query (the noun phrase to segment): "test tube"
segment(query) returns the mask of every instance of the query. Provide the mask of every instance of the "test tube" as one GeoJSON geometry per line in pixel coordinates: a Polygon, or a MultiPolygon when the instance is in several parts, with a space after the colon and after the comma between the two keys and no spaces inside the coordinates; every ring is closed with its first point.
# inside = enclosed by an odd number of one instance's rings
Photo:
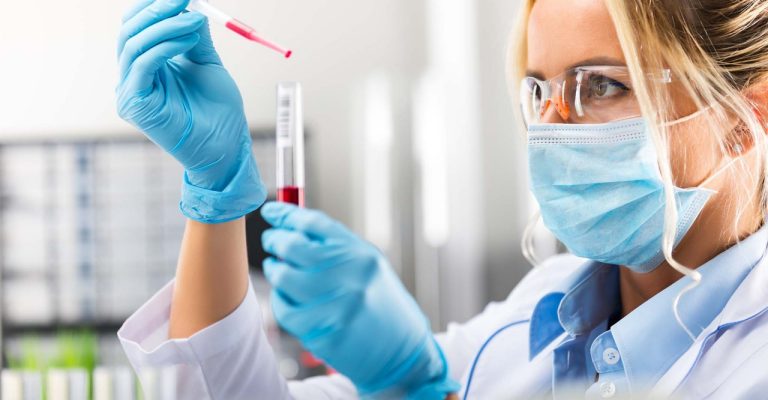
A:
{"type": "Polygon", "coordinates": [[[196,11],[204,15],[212,21],[220,24],[231,31],[243,36],[247,39],[260,44],[281,54],[286,58],[291,58],[292,51],[284,48],[266,39],[258,33],[254,29],[243,22],[234,18],[215,7],[209,4],[207,0],[191,0],[186,8],[191,11],[196,11]]]}
{"type": "Polygon", "coordinates": [[[277,158],[277,201],[290,203],[304,207],[304,137],[302,107],[302,91],[299,82],[283,82],[278,84],[277,93],[277,109],[276,138],[277,158]]]}

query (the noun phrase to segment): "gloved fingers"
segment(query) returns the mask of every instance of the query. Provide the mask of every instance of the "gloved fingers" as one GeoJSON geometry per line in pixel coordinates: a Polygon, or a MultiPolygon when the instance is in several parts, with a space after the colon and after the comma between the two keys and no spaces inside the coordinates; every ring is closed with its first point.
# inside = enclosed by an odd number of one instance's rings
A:
{"type": "Polygon", "coordinates": [[[326,298],[321,301],[305,304],[296,304],[289,300],[279,291],[273,290],[271,294],[271,303],[274,316],[278,323],[290,333],[302,341],[314,339],[320,336],[330,334],[344,329],[345,324],[354,314],[356,308],[362,307],[363,301],[360,294],[356,293],[344,294],[334,298],[326,298]]]}
{"type": "Polygon", "coordinates": [[[126,43],[120,56],[119,61],[121,76],[124,79],[133,62],[146,51],[163,42],[197,32],[201,26],[205,23],[205,17],[199,13],[193,12],[182,14],[166,19],[152,25],[129,39],[126,43]]]}
{"type": "Polygon", "coordinates": [[[139,0],[127,11],[124,14],[122,18],[122,23],[126,22],[132,18],[142,10],[151,4],[156,0],[139,0]]]}
{"type": "Polygon", "coordinates": [[[262,235],[262,246],[265,251],[294,265],[298,268],[308,269],[317,272],[324,271],[335,274],[348,273],[350,268],[362,270],[374,266],[378,261],[380,254],[374,247],[367,243],[360,241],[352,241],[340,239],[330,239],[323,241],[313,240],[302,232],[284,229],[269,228],[262,235]]]}
{"type": "Polygon", "coordinates": [[[341,224],[322,213],[318,211],[301,208],[291,204],[276,202],[271,202],[264,205],[261,210],[262,217],[270,224],[275,227],[299,231],[304,233],[314,239],[323,240],[330,238],[350,238],[355,236],[341,224]]]}
{"type": "Polygon", "coordinates": [[[263,263],[264,274],[269,283],[293,303],[298,304],[303,304],[315,302],[325,298],[332,297],[344,292],[362,292],[369,280],[364,277],[355,275],[362,275],[362,268],[346,268],[350,273],[337,273],[326,270],[304,269],[274,258],[267,258],[263,263]]]}
{"type": "Polygon", "coordinates": [[[199,40],[199,35],[195,32],[190,34],[163,42],[146,51],[132,63],[124,80],[121,85],[120,90],[129,96],[139,92],[151,89],[157,72],[161,68],[172,58],[187,51],[196,45],[199,40]]]}
{"type": "Polygon", "coordinates": [[[123,48],[129,39],[150,26],[160,21],[177,15],[184,11],[190,0],[156,0],[137,12],[123,23],[119,34],[117,50],[118,57],[123,52],[123,48]]]}
{"type": "Polygon", "coordinates": [[[197,32],[200,36],[200,40],[197,45],[185,54],[186,58],[195,63],[200,64],[209,64],[222,65],[222,62],[213,44],[208,21],[207,20],[198,28],[197,32]]]}
{"type": "Polygon", "coordinates": [[[262,235],[262,246],[266,252],[289,262],[303,268],[324,268],[334,261],[332,258],[335,254],[323,251],[323,246],[322,242],[312,240],[301,232],[283,229],[278,229],[272,228],[266,230],[262,235]]]}
{"type": "Polygon", "coordinates": [[[317,285],[312,281],[318,278],[316,275],[310,272],[296,268],[285,262],[279,261],[273,258],[266,258],[263,263],[263,269],[266,278],[275,290],[277,290],[293,304],[304,304],[323,297],[329,296],[333,293],[325,290],[327,285],[317,285]]]}

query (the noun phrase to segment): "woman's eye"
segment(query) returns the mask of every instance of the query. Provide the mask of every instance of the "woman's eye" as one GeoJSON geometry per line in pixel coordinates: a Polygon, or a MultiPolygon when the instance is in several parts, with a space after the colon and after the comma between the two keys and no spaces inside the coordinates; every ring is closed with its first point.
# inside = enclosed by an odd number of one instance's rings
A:
{"type": "Polygon", "coordinates": [[[590,98],[599,99],[603,99],[621,96],[629,92],[631,90],[625,85],[618,81],[602,75],[593,75],[588,78],[588,91],[587,96],[590,98]]]}

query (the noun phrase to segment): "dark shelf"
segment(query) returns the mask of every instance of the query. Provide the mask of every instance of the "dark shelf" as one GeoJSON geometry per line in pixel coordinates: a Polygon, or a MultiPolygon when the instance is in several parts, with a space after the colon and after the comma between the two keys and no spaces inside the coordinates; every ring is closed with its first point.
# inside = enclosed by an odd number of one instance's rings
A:
{"type": "Polygon", "coordinates": [[[54,321],[44,324],[11,324],[6,321],[3,324],[3,334],[5,338],[25,334],[55,334],[64,331],[80,331],[85,330],[97,333],[97,334],[114,333],[122,326],[123,321],[100,321],[91,323],[85,322],[70,323],[54,321]]]}

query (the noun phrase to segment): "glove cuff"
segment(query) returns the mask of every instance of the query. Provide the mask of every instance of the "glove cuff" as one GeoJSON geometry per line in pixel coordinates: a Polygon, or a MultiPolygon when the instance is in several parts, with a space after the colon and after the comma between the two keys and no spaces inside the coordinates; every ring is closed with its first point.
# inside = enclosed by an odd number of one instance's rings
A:
{"type": "Polygon", "coordinates": [[[424,345],[420,348],[403,364],[399,370],[394,372],[386,382],[379,383],[379,389],[365,388],[358,387],[363,399],[379,399],[404,398],[416,400],[445,400],[448,394],[455,393],[460,389],[460,385],[449,377],[447,361],[439,345],[435,340],[434,336],[430,334],[424,345]]]}
{"type": "Polygon", "coordinates": [[[409,400],[445,400],[448,395],[453,393],[457,393],[461,387],[457,382],[449,378],[447,378],[439,382],[436,382],[425,385],[414,391],[408,393],[407,398],[409,400]]]}
{"type": "Polygon", "coordinates": [[[249,146],[244,146],[240,158],[238,171],[222,191],[211,190],[199,187],[192,184],[185,170],[180,210],[186,217],[200,222],[212,224],[228,222],[241,217],[255,210],[263,204],[267,196],[266,189],[261,180],[256,164],[249,146]]]}
{"type": "Polygon", "coordinates": [[[431,340],[443,366],[441,375],[435,379],[408,392],[407,399],[443,400],[450,394],[458,392],[461,387],[458,383],[449,377],[449,369],[447,361],[439,345],[432,335],[431,340]]]}

